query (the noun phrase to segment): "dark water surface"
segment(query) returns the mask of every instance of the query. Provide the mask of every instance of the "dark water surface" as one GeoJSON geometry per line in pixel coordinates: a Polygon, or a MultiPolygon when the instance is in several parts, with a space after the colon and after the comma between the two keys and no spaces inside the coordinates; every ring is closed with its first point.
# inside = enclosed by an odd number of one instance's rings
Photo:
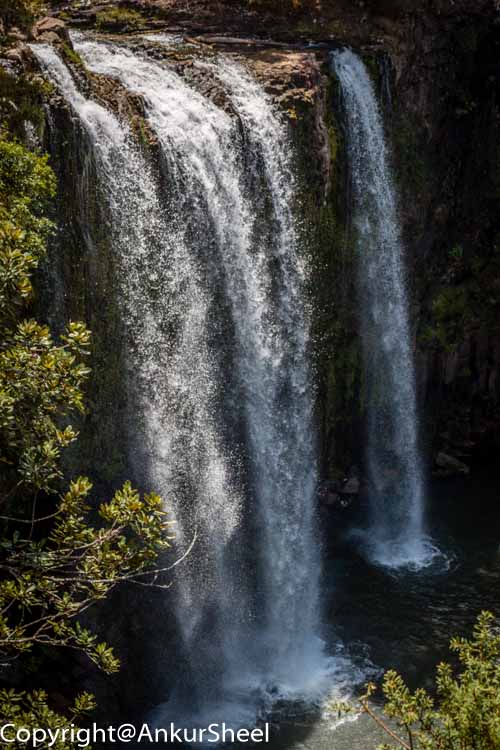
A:
{"type": "Polygon", "coordinates": [[[327,564],[328,596],[328,619],[344,642],[360,641],[364,644],[372,661],[382,669],[396,668],[412,685],[429,683],[436,663],[447,656],[450,635],[468,633],[481,609],[491,609],[500,614],[500,482],[483,479],[437,481],[430,489],[428,523],[431,535],[444,556],[435,566],[417,573],[396,573],[368,565],[352,544],[341,542],[338,557],[334,551],[327,564]]]}
{"type": "MultiPolygon", "coordinates": [[[[358,664],[371,664],[380,671],[393,668],[400,672],[412,687],[419,685],[432,689],[435,667],[439,661],[452,659],[447,645],[452,635],[468,635],[479,612],[487,608],[500,616],[500,479],[474,478],[435,481],[429,491],[428,529],[445,557],[434,567],[417,573],[396,573],[369,565],[362,556],[356,542],[350,540],[348,528],[338,534],[330,530],[329,555],[325,568],[326,612],[328,623],[327,641],[333,645],[340,639],[358,664]]],[[[290,748],[298,750],[370,750],[384,739],[372,722],[365,717],[338,727],[334,717],[319,709],[315,715],[286,716],[275,725],[271,747],[275,750],[290,748]]],[[[360,675],[353,670],[354,681],[360,675]]]]}

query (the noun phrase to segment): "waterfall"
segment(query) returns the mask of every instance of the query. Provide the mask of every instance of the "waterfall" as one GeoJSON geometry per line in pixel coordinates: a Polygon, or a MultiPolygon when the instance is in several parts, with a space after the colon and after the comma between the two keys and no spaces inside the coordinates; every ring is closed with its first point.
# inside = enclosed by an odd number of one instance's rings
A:
{"type": "Polygon", "coordinates": [[[397,203],[397,194],[384,133],[383,122],[373,83],[363,62],[349,49],[333,54],[333,65],[341,86],[347,121],[347,136],[353,194],[353,225],[358,261],[358,297],[365,368],[368,431],[367,442],[367,462],[372,521],[367,537],[370,555],[376,562],[393,567],[420,567],[429,563],[435,551],[424,533],[424,483],[422,462],[419,450],[415,373],[409,316],[409,297],[405,278],[404,253],[397,203]]]}
{"type": "MultiPolygon", "coordinates": [[[[144,476],[150,487],[162,491],[169,507],[174,507],[178,550],[183,553],[196,531],[202,542],[189,563],[180,566],[176,582],[177,612],[181,634],[187,650],[200,635],[203,619],[211,609],[221,621],[233,607],[238,612],[239,601],[231,581],[231,571],[224,572],[223,557],[240,518],[241,496],[230,475],[231,456],[225,454],[213,409],[221,376],[210,348],[208,326],[210,302],[179,223],[180,216],[167,221],[167,211],[160,203],[157,186],[146,161],[134,145],[128,128],[103,107],[85,99],[78,91],[68,70],[50,46],[33,45],[33,49],[76,112],[89,138],[104,201],[108,204],[113,247],[118,263],[117,294],[120,298],[127,342],[129,400],[136,415],[130,430],[130,462],[136,474],[144,476]],[[186,494],[193,492],[199,502],[183,507],[186,494]]],[[[214,626],[214,636],[220,634],[220,641],[210,644],[219,670],[225,666],[227,642],[222,641],[221,629],[214,626]]],[[[199,690],[205,688],[203,674],[199,674],[197,684],[199,690]]],[[[190,697],[196,703],[196,693],[190,697]]]]}
{"type": "Polygon", "coordinates": [[[240,317],[239,331],[240,371],[246,398],[246,408],[256,496],[261,519],[263,542],[260,547],[263,567],[269,571],[264,580],[268,646],[278,683],[303,689],[305,676],[317,679],[323,658],[321,644],[315,636],[319,626],[319,582],[320,560],[314,501],[316,476],[311,377],[308,362],[308,314],[304,300],[305,263],[300,254],[300,234],[293,210],[296,198],[296,188],[290,156],[291,148],[286,130],[261,86],[237,63],[221,57],[213,70],[222,82],[245,129],[245,140],[256,172],[263,174],[272,205],[275,225],[259,249],[260,260],[256,270],[258,280],[268,278],[267,320],[262,318],[259,326],[248,327],[246,320],[252,292],[249,287],[246,299],[239,302],[234,294],[234,314],[240,317]],[[271,265],[274,261],[278,272],[271,278],[271,265]],[[292,586],[289,576],[292,570],[294,578],[292,586]],[[290,661],[290,653],[295,654],[295,661],[290,661]]]}
{"type": "MultiPolygon", "coordinates": [[[[177,618],[188,665],[175,699],[201,721],[251,722],[263,700],[281,697],[310,697],[325,676],[326,662],[318,635],[320,557],[315,518],[316,451],[312,407],[314,397],[309,362],[309,321],[304,287],[307,270],[294,206],[296,195],[287,127],[260,85],[237,63],[222,59],[207,65],[226,91],[234,112],[232,116],[188,85],[174,70],[119,46],[74,35],[75,47],[91,70],[114,78],[144,101],[148,124],[158,140],[158,160],[154,165],[135,144],[128,125],[79,92],[65,64],[49,46],[34,44],[33,50],[78,117],[90,143],[103,202],[109,212],[111,241],[116,258],[117,290],[125,337],[129,410],[129,463],[146,486],[159,492],[175,513],[178,551],[184,552],[196,534],[194,549],[176,570],[174,595],[177,618]]],[[[165,716],[172,719],[172,702],[165,716]]]]}

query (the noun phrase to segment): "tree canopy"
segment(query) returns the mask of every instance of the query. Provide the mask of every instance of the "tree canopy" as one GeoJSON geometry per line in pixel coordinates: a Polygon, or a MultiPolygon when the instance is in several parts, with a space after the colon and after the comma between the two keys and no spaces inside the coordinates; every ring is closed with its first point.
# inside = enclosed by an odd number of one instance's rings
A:
{"type": "MultiPolygon", "coordinates": [[[[85,411],[83,387],[89,375],[90,334],[83,323],[71,321],[56,342],[48,326],[25,316],[33,296],[32,276],[46,252],[47,241],[54,227],[44,214],[57,186],[46,156],[31,152],[3,130],[0,134],[0,524],[0,664],[4,672],[12,662],[37,653],[39,647],[56,647],[80,651],[105,672],[115,672],[120,666],[111,648],[81,624],[78,618],[93,604],[107,596],[120,581],[146,582],[159,551],[169,547],[170,523],[157,494],[140,495],[128,482],[107,502],[97,502],[91,495],[92,484],[87,477],[75,477],[66,488],[60,461],[63,449],[76,440],[78,434],[68,421],[73,413],[85,411]]],[[[28,727],[45,726],[56,727],[77,719],[95,704],[91,695],[76,695],[64,714],[56,713],[43,689],[27,693],[7,686],[0,693],[0,718],[28,727]]]]}

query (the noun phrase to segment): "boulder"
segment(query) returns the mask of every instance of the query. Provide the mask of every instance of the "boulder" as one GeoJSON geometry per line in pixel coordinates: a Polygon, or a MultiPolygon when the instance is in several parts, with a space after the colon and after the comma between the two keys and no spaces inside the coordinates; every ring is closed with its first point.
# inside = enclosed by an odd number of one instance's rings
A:
{"type": "Polygon", "coordinates": [[[26,35],[16,27],[11,27],[8,32],[6,37],[10,40],[15,41],[26,41],[27,39],[26,35]]]}
{"type": "Polygon", "coordinates": [[[347,480],[344,484],[341,489],[341,493],[344,495],[355,495],[359,494],[360,490],[360,481],[355,475],[347,480]]]}
{"type": "Polygon", "coordinates": [[[8,49],[2,53],[2,57],[13,63],[18,63],[22,64],[27,60],[31,59],[31,51],[27,44],[20,43],[15,46],[8,49]]]}
{"type": "Polygon", "coordinates": [[[451,474],[470,474],[470,468],[464,463],[455,457],[441,451],[437,455],[435,461],[436,466],[440,469],[442,473],[451,474]]]}
{"type": "Polygon", "coordinates": [[[49,44],[57,44],[61,42],[61,37],[55,32],[48,31],[42,33],[37,37],[37,41],[49,44]]]}
{"type": "Polygon", "coordinates": [[[32,33],[33,37],[39,41],[46,41],[45,35],[50,33],[56,36],[58,41],[62,41],[69,42],[69,34],[65,23],[60,19],[52,17],[44,17],[33,26],[32,33]]]}

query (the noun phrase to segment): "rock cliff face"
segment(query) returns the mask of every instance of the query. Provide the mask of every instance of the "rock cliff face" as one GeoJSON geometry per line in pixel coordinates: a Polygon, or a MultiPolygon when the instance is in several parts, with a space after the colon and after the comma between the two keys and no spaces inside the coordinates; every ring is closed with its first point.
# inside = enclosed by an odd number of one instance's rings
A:
{"type": "MultiPolygon", "coordinates": [[[[62,19],[70,25],[123,34],[157,28],[184,33],[195,44],[196,53],[221,49],[245,59],[288,115],[296,141],[315,272],[311,290],[317,312],[315,329],[318,378],[318,414],[322,429],[323,472],[330,477],[360,458],[363,424],[363,388],[357,332],[357,308],[354,260],[348,237],[348,172],[344,154],[342,113],[335,82],[328,72],[328,51],[345,43],[361,50],[380,89],[400,190],[410,279],[414,295],[413,315],[421,397],[425,415],[425,435],[430,454],[444,449],[466,459],[472,451],[485,455],[498,443],[498,375],[500,347],[497,313],[500,300],[498,200],[500,196],[498,121],[500,9],[496,0],[366,0],[362,2],[306,2],[295,12],[284,3],[163,0],[129,0],[125,2],[82,2],[54,5],[54,17],[35,26],[32,36],[61,45],[83,88],[93,88],[96,97],[135,119],[138,133],[151,144],[141,116],[141,103],[120,91],[118,85],[84,72],[69,45],[62,19]]],[[[4,27],[3,88],[9,89],[9,74],[33,67],[22,31],[4,27]]],[[[170,61],[187,77],[191,76],[190,52],[185,50],[170,61]]],[[[92,314],[89,303],[71,312],[92,314]]],[[[65,275],[73,274],[68,262],[65,275]]]]}
{"type": "MultiPolygon", "coordinates": [[[[380,91],[400,189],[410,280],[414,294],[413,318],[428,455],[443,449],[466,459],[472,451],[485,455],[497,445],[500,419],[498,400],[500,270],[498,204],[500,193],[498,121],[500,10],[496,0],[413,0],[367,0],[363,2],[304,2],[301,9],[291,12],[286,3],[210,2],[206,0],[130,0],[120,3],[86,2],[55,5],[53,15],[71,25],[122,34],[157,28],[184,33],[195,46],[195,52],[221,50],[245,59],[288,115],[296,141],[315,272],[311,292],[316,305],[316,349],[318,376],[318,415],[322,428],[323,471],[326,477],[345,471],[352,462],[360,460],[363,426],[363,388],[357,331],[357,308],[354,260],[348,237],[348,172],[344,154],[342,113],[335,80],[328,74],[328,50],[346,44],[358,49],[369,64],[380,91]]],[[[138,132],[151,143],[141,118],[141,103],[120,91],[118,85],[85,73],[71,52],[61,20],[51,19],[35,26],[34,36],[61,45],[83,87],[93,88],[96,97],[135,119],[138,132]]],[[[8,87],[8,65],[13,73],[31,65],[21,31],[4,29],[3,85],[8,87]]],[[[185,76],[191,76],[190,53],[186,48],[170,60],[185,76]]]]}
{"type": "MultiPolygon", "coordinates": [[[[132,0],[118,4],[91,1],[54,5],[54,14],[68,25],[127,35],[127,44],[148,46],[149,54],[162,55],[180,74],[222,106],[230,106],[210,79],[197,77],[190,63],[192,56],[223,50],[246,61],[286,113],[297,149],[297,165],[313,271],[310,292],[314,307],[315,364],[317,375],[317,416],[321,428],[322,478],[336,480],[362,461],[364,402],[357,312],[364,301],[356,296],[356,262],[349,234],[349,179],[342,108],[337,84],[329,71],[328,50],[346,44],[358,49],[368,64],[380,92],[400,190],[409,277],[413,295],[412,315],[427,456],[438,456],[437,470],[462,470],[463,462],[494,456],[500,440],[500,209],[499,85],[500,81],[500,3],[490,0],[345,0],[304,3],[303,13],[265,11],[277,4],[198,0],[132,0]],[[186,35],[190,44],[168,54],[132,33],[145,28],[162,29],[186,35]]],[[[98,205],[81,206],[71,175],[88,170],[81,138],[63,101],[43,82],[26,45],[30,33],[12,27],[6,15],[0,54],[0,113],[22,137],[30,138],[49,148],[61,182],[57,214],[59,232],[52,251],[58,283],[41,294],[41,308],[56,288],[65,290],[50,307],[62,318],[83,318],[95,333],[94,370],[89,416],[82,428],[77,470],[89,472],[103,491],[126,477],[121,440],[126,402],[120,383],[123,370],[118,348],[111,352],[107,343],[120,337],[119,319],[108,299],[113,285],[113,265],[104,227],[96,254],[91,257],[82,250],[86,221],[101,222],[98,205]]],[[[128,628],[115,635],[125,668],[120,677],[133,685],[125,698],[111,679],[100,687],[108,720],[114,704],[116,716],[130,716],[147,708],[152,679],[158,693],[161,676],[144,668],[158,659],[168,664],[169,655],[152,653],[139,662],[127,650],[140,631],[142,643],[155,641],[145,636],[140,600],[135,598],[128,628]]],[[[149,153],[156,145],[144,121],[141,101],[106,78],[89,74],[71,48],[61,21],[45,21],[32,34],[59,46],[82,89],[132,121],[138,140],[149,153]]],[[[113,623],[113,613],[103,613],[104,620],[113,623]]]]}
{"type": "Polygon", "coordinates": [[[400,181],[407,247],[415,292],[415,319],[421,393],[427,419],[427,438],[433,448],[443,447],[466,459],[485,457],[498,441],[498,317],[499,293],[497,248],[499,239],[498,188],[498,122],[499,71],[497,61],[500,30],[493,3],[468,4],[463,2],[453,7],[438,3],[433,13],[419,13],[406,19],[405,32],[389,50],[393,70],[392,107],[389,116],[395,153],[395,164],[400,181]]]}

